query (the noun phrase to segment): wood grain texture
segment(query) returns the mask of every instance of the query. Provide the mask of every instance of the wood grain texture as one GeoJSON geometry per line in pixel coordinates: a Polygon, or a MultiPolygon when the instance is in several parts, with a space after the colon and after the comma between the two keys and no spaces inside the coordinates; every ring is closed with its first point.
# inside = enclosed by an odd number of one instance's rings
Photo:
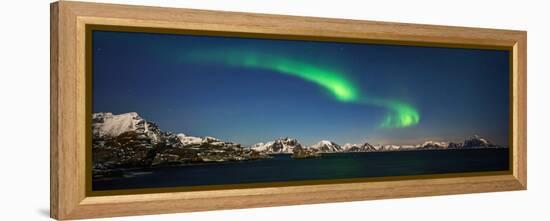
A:
{"type": "Polygon", "coordinates": [[[518,80],[517,86],[513,89],[519,91],[514,101],[517,101],[517,116],[513,117],[517,120],[517,131],[516,131],[518,142],[514,149],[517,149],[517,154],[513,157],[517,162],[515,169],[517,169],[516,177],[523,187],[527,189],[527,32],[522,32],[520,37],[517,42],[517,56],[513,59],[516,60],[517,68],[515,75],[517,75],[518,80]]]}
{"type": "Polygon", "coordinates": [[[440,26],[289,16],[136,6],[70,2],[63,1],[51,4],[51,160],[51,217],[59,219],[68,219],[208,210],[361,200],[499,191],[520,190],[527,188],[526,145],[526,55],[527,39],[526,32],[520,31],[440,26]],[[275,38],[303,38],[344,39],[350,41],[396,44],[430,45],[439,44],[451,47],[495,47],[510,48],[512,55],[512,130],[511,147],[513,152],[512,161],[513,169],[510,175],[478,176],[391,181],[256,188],[110,196],[86,196],[85,152],[86,110],[85,31],[85,25],[111,25],[185,30],[212,31],[245,35],[263,35],[275,38]]]}
{"type": "Polygon", "coordinates": [[[50,110],[50,137],[51,135],[50,144],[50,213],[53,218],[58,214],[59,200],[59,183],[58,179],[59,175],[58,168],[59,170],[58,157],[58,136],[60,135],[59,131],[58,116],[58,99],[59,95],[58,90],[58,58],[59,54],[58,50],[59,46],[58,35],[59,28],[58,21],[58,7],[56,2],[50,6],[50,64],[50,107],[52,107],[50,110]]]}

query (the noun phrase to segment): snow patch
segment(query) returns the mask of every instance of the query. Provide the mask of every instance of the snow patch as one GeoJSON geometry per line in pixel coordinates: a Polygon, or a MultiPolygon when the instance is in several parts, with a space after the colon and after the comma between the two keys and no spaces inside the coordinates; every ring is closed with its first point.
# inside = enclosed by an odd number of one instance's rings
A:
{"type": "Polygon", "coordinates": [[[133,112],[123,114],[115,115],[111,113],[93,113],[93,119],[97,120],[92,123],[93,131],[101,136],[110,136],[115,137],[125,132],[135,130],[138,123],[143,120],[138,114],[133,112]]]}
{"type": "Polygon", "coordinates": [[[203,139],[199,137],[187,136],[185,134],[181,133],[179,134],[177,134],[177,138],[179,139],[182,144],[186,145],[201,144],[203,143],[203,139]]]}

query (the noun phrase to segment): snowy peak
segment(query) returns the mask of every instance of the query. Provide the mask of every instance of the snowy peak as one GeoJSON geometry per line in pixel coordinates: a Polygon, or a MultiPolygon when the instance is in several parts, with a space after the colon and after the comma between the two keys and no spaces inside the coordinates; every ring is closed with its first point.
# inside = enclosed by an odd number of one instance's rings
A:
{"type": "Polygon", "coordinates": [[[275,140],[264,143],[258,143],[251,146],[251,149],[261,152],[272,154],[283,153],[293,153],[297,151],[303,150],[307,150],[315,152],[325,153],[334,152],[341,152],[343,151],[342,147],[335,143],[327,140],[323,140],[316,144],[308,147],[303,146],[298,140],[291,138],[280,138],[275,140]]]}
{"type": "Polygon", "coordinates": [[[303,149],[303,145],[296,140],[297,139],[290,138],[286,137],[288,138],[281,138],[265,143],[258,143],[251,146],[251,149],[262,152],[271,153],[292,153],[296,149],[303,149]]]}
{"type": "Polygon", "coordinates": [[[205,144],[212,146],[229,147],[237,145],[230,142],[225,142],[213,137],[199,137],[189,136],[182,133],[175,135],[161,131],[155,123],[146,120],[133,111],[128,113],[119,114],[107,113],[93,113],[93,133],[96,140],[103,140],[111,138],[115,138],[129,133],[137,139],[149,139],[153,145],[160,143],[170,143],[184,147],[189,146],[199,146],[205,144]]]}
{"type": "Polygon", "coordinates": [[[177,137],[182,144],[185,145],[197,145],[202,143],[203,141],[203,139],[199,137],[188,136],[182,133],[178,134],[177,133],[177,137]]]}
{"type": "Polygon", "coordinates": [[[134,112],[115,115],[111,113],[93,113],[93,137],[92,141],[93,161],[93,177],[109,176],[114,171],[131,168],[140,167],[183,165],[191,163],[200,163],[250,160],[267,158],[267,155],[248,149],[242,148],[240,144],[222,141],[213,137],[195,137],[182,134],[175,135],[169,132],[163,132],[154,123],[147,121],[134,112]]]}
{"type": "Polygon", "coordinates": [[[212,137],[209,136],[201,137],[188,136],[182,133],[181,133],[177,135],[178,139],[184,147],[198,147],[206,145],[212,147],[232,147],[239,146],[241,145],[237,144],[230,142],[223,141],[219,139],[212,137]]]}
{"type": "Polygon", "coordinates": [[[496,146],[486,139],[482,138],[477,135],[474,135],[474,136],[464,141],[462,147],[465,148],[488,147],[494,147],[496,146]]]}
{"type": "Polygon", "coordinates": [[[137,129],[139,124],[144,123],[142,118],[135,112],[125,113],[126,114],[115,115],[111,113],[94,113],[92,117],[93,121],[92,126],[95,133],[100,136],[110,136],[115,137],[125,132],[129,131],[133,131],[137,129]]]}
{"type": "Polygon", "coordinates": [[[348,152],[363,152],[374,151],[376,150],[375,147],[370,144],[366,142],[362,144],[354,144],[346,143],[346,144],[342,146],[343,151],[348,152]]]}
{"type": "MultiPolygon", "coordinates": [[[[155,123],[145,120],[138,114],[134,112],[119,114],[115,114],[107,112],[93,113],[92,120],[93,135],[97,145],[105,145],[106,141],[122,136],[141,143],[148,148],[153,148],[155,145],[168,143],[173,146],[196,148],[226,148],[241,147],[239,143],[226,142],[216,138],[207,136],[201,137],[190,136],[182,133],[175,135],[161,131],[155,123]]],[[[306,150],[321,153],[344,152],[398,151],[413,150],[428,150],[449,149],[472,148],[496,148],[500,147],[481,137],[475,135],[461,143],[434,141],[427,141],[421,144],[411,145],[392,145],[390,144],[374,146],[368,143],[356,144],[352,144],[348,143],[342,146],[328,140],[322,140],[315,144],[309,147],[303,146],[297,139],[285,137],[264,143],[258,143],[251,146],[249,150],[270,154],[285,153],[291,154],[298,151],[306,150]]]]}
{"type": "Polygon", "coordinates": [[[145,120],[135,112],[131,112],[117,115],[107,112],[102,112],[100,113],[94,113],[92,116],[92,129],[94,136],[99,138],[104,137],[116,137],[124,133],[132,131],[138,134],[141,134],[151,139],[155,143],[159,141],[162,133],[156,124],[149,122],[145,120]]]}
{"type": "Polygon", "coordinates": [[[147,121],[140,116],[136,112],[132,112],[121,114],[115,114],[107,112],[101,112],[92,114],[92,132],[95,139],[105,139],[117,137],[130,132],[141,139],[142,138],[146,138],[150,140],[152,144],[157,144],[167,135],[161,131],[155,123],[147,121]]]}
{"type": "Polygon", "coordinates": [[[316,144],[309,147],[309,149],[313,149],[318,151],[321,152],[342,152],[343,150],[341,146],[331,141],[326,140],[322,140],[316,144]]]}
{"type": "Polygon", "coordinates": [[[382,145],[378,147],[377,151],[397,151],[401,150],[401,146],[399,145],[382,145]]]}
{"type": "Polygon", "coordinates": [[[421,145],[421,148],[424,149],[444,149],[448,148],[449,144],[448,142],[444,142],[430,141],[426,141],[425,143],[421,145]]]}

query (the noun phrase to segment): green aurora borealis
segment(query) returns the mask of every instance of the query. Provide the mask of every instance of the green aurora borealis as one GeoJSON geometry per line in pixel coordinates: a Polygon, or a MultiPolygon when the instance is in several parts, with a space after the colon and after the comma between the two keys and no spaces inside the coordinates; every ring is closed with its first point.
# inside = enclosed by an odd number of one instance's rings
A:
{"type": "Polygon", "coordinates": [[[272,54],[267,54],[255,51],[234,50],[230,49],[222,49],[224,50],[206,51],[191,51],[184,56],[186,61],[201,62],[214,62],[237,67],[255,68],[269,70],[274,72],[296,77],[301,79],[318,85],[325,89],[338,101],[372,106],[386,109],[387,113],[378,126],[382,128],[402,128],[412,126],[418,124],[420,120],[420,115],[418,110],[410,104],[397,99],[378,97],[370,95],[356,85],[344,72],[301,61],[288,58],[284,56],[272,54]]]}

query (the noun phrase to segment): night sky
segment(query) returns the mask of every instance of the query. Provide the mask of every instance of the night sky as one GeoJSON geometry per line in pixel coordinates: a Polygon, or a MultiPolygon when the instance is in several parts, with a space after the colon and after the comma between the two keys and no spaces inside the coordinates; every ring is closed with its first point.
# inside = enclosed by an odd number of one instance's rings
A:
{"type": "Polygon", "coordinates": [[[93,31],[93,112],[111,112],[116,113],[137,112],[143,117],[158,124],[162,130],[196,136],[210,136],[247,145],[268,141],[281,137],[294,137],[307,146],[322,139],[331,140],[339,144],[368,142],[372,144],[417,144],[428,140],[461,142],[466,138],[477,134],[497,144],[507,145],[508,136],[509,94],[509,56],[508,51],[383,45],[237,38],[93,31]]]}

